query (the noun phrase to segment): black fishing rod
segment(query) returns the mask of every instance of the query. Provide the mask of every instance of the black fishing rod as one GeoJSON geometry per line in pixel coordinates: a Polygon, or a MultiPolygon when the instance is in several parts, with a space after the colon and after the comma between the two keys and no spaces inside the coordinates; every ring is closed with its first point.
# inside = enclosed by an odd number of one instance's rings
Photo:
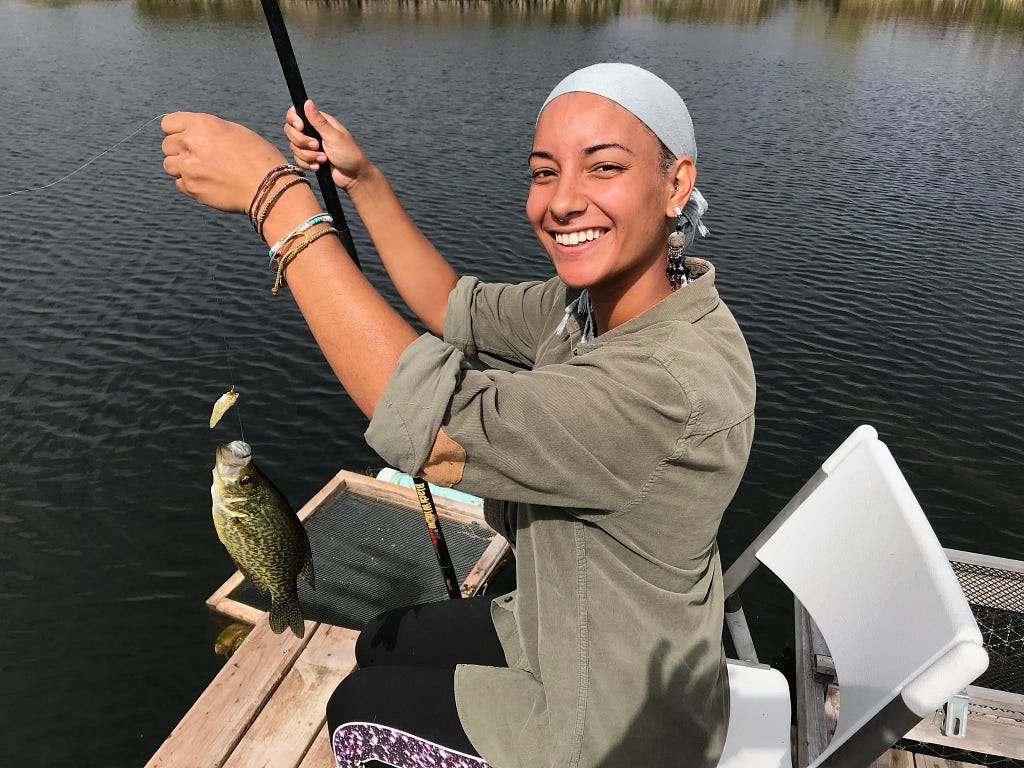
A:
{"type": "MultiPolygon", "coordinates": [[[[308,98],[277,0],[261,0],[264,12],[283,72],[293,105],[304,126],[304,134],[318,141],[322,150],[322,138],[316,129],[311,125],[304,112],[304,104],[308,98]]],[[[315,174],[328,213],[333,219],[342,244],[357,267],[361,268],[335,185],[331,176],[331,168],[329,163],[322,163],[315,174]]]]}
{"type": "MultiPolygon", "coordinates": [[[[305,135],[322,143],[322,138],[316,129],[311,126],[304,112],[304,104],[308,98],[283,18],[277,0],[261,0],[264,12],[295,110],[303,121],[305,135]]],[[[444,578],[447,592],[450,598],[460,598],[461,594],[451,558],[447,547],[429,488],[422,478],[414,477],[413,481],[435,553],[444,578]]],[[[361,268],[335,185],[331,176],[330,163],[322,163],[315,174],[328,213],[333,219],[342,244],[357,267],[361,268]]]]}
{"type": "Polygon", "coordinates": [[[427,484],[422,478],[414,477],[413,481],[417,496],[427,524],[429,533],[445,583],[448,596],[453,599],[461,597],[461,593],[452,561],[440,525],[440,521],[435,509],[431,493],[427,484]]]}

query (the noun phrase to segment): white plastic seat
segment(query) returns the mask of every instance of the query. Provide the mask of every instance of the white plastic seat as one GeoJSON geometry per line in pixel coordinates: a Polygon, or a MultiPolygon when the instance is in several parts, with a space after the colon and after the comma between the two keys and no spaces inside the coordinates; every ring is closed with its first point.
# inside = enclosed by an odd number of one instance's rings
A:
{"type": "MultiPolygon", "coordinates": [[[[893,458],[872,427],[862,426],[851,435],[725,574],[725,592],[730,596],[761,562],[772,570],[798,598],[820,629],[834,660],[840,691],[840,711],[836,731],[829,745],[809,766],[864,768],[909,730],[982,673],[989,663],[980,632],[943,549],[893,458]]],[[[720,765],[732,768],[790,767],[790,705],[788,691],[779,687],[780,673],[767,667],[729,663],[732,708],[725,750],[720,765]]]]}
{"type": "Polygon", "coordinates": [[[727,666],[731,702],[729,727],[726,742],[719,765],[731,768],[792,768],[790,741],[790,693],[788,684],[781,672],[771,667],[728,659],[727,666]]]}

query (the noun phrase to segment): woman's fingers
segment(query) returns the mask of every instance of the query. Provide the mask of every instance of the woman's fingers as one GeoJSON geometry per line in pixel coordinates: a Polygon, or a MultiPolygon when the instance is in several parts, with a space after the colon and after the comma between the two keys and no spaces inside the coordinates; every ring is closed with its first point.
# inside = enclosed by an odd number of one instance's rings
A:
{"type": "Polygon", "coordinates": [[[289,142],[293,157],[297,165],[306,169],[316,171],[321,163],[326,163],[329,159],[321,150],[319,141],[303,134],[304,123],[297,115],[294,107],[290,107],[286,115],[286,119],[283,128],[284,133],[289,142]]]}
{"type": "Polygon", "coordinates": [[[296,164],[305,169],[316,171],[329,162],[332,167],[332,179],[340,187],[346,190],[368,165],[368,160],[346,128],[330,114],[320,111],[312,100],[307,100],[303,106],[305,115],[301,118],[292,106],[287,110],[283,129],[296,164]],[[302,132],[306,124],[314,127],[321,137],[320,141],[311,138],[302,132]]]}
{"type": "Polygon", "coordinates": [[[161,145],[166,156],[163,165],[165,171],[174,178],[176,187],[185,194],[204,204],[227,211],[244,212],[261,180],[270,168],[282,163],[284,158],[269,142],[245,127],[208,114],[180,112],[167,115],[160,124],[167,135],[161,145]]]}
{"type": "Polygon", "coordinates": [[[168,135],[182,132],[185,128],[189,119],[194,113],[180,112],[170,113],[164,116],[161,121],[161,129],[168,135]]]}
{"type": "Polygon", "coordinates": [[[319,149],[319,143],[317,140],[305,135],[302,131],[302,124],[300,120],[297,125],[291,122],[287,121],[284,125],[284,132],[291,145],[297,148],[307,150],[315,150],[319,149]]]}

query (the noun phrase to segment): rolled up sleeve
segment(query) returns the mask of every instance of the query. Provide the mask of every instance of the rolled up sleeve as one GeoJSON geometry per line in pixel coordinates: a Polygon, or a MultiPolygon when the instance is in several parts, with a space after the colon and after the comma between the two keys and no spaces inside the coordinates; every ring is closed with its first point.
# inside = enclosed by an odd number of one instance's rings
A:
{"type": "Polygon", "coordinates": [[[640,345],[606,355],[597,350],[575,362],[545,366],[535,371],[472,370],[461,351],[437,338],[423,335],[404,352],[365,435],[369,444],[386,460],[401,469],[481,496],[612,512],[624,509],[637,495],[686,430],[691,410],[690,402],[675,380],[657,364],[651,365],[649,348],[640,345]],[[651,391],[666,396],[652,399],[651,391]]]}
{"type": "Polygon", "coordinates": [[[411,474],[417,474],[425,463],[435,442],[454,392],[468,366],[465,355],[455,347],[429,334],[424,334],[409,345],[400,357],[396,369],[376,407],[365,437],[369,445],[389,464],[411,474]]]}
{"type": "Polygon", "coordinates": [[[637,347],[608,355],[596,350],[574,362],[550,365],[529,372],[466,371],[453,396],[443,427],[444,439],[462,447],[466,456],[459,487],[482,496],[539,504],[601,511],[602,516],[624,510],[637,498],[663,461],[677,450],[677,441],[686,434],[692,412],[690,399],[662,368],[649,362],[649,350],[637,347]]]}
{"type": "Polygon", "coordinates": [[[753,381],[736,391],[737,370],[750,368],[746,348],[730,314],[720,306],[712,282],[690,296],[690,315],[701,320],[701,331],[688,319],[676,319],[686,308],[673,310],[672,322],[645,334],[613,333],[600,342],[543,354],[554,361],[534,367],[526,361],[538,357],[536,347],[551,340],[565,297],[565,287],[552,282],[507,286],[482,285],[472,278],[463,278],[452,292],[445,320],[445,340],[423,335],[405,350],[374,414],[365,439],[391,465],[441,485],[451,486],[487,498],[571,508],[576,516],[611,515],[638,507],[669,466],[690,463],[687,444],[749,418],[753,400],[753,381]],[[506,362],[481,371],[468,362],[475,355],[485,363],[496,357],[506,362]]]}
{"type": "Polygon", "coordinates": [[[565,307],[565,289],[557,281],[498,284],[481,283],[476,277],[463,276],[450,294],[444,321],[444,338],[467,355],[478,359],[488,366],[502,370],[528,370],[534,366],[539,339],[546,333],[550,335],[551,306],[565,307]]]}

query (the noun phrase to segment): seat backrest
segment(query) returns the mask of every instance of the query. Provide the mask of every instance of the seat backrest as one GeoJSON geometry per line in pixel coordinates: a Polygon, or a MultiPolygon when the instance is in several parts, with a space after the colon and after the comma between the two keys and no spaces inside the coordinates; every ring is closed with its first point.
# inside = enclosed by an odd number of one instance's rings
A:
{"type": "Polygon", "coordinates": [[[983,672],[988,662],[978,627],[945,554],[923,512],[890,453],[871,427],[862,427],[821,467],[827,475],[756,552],[756,558],[772,570],[794,593],[818,625],[830,649],[837,671],[841,700],[838,725],[829,747],[812,765],[848,765],[837,757],[844,744],[862,742],[863,730],[891,729],[895,734],[880,735],[889,744],[983,672]]]}

